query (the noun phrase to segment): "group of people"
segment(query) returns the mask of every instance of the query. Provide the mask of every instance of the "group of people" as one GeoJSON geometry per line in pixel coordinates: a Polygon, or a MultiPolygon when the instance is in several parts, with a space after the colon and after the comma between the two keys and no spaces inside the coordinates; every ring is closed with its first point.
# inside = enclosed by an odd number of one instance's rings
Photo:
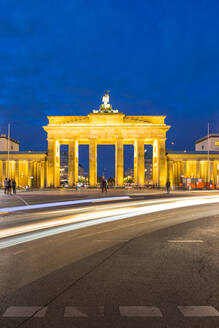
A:
{"type": "Polygon", "coordinates": [[[4,193],[7,194],[12,194],[12,190],[14,195],[15,193],[16,195],[16,182],[13,178],[12,181],[9,177],[8,179],[6,178],[5,177],[4,184],[4,193]]]}

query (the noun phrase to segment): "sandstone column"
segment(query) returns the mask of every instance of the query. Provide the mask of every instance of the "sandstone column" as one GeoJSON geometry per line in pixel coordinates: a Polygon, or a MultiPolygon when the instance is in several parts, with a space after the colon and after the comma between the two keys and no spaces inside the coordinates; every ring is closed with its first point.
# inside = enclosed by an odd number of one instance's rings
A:
{"type": "Polygon", "coordinates": [[[123,149],[123,141],[120,139],[116,141],[115,148],[115,185],[118,186],[123,186],[124,182],[124,166],[123,149]]]}
{"type": "Polygon", "coordinates": [[[50,187],[59,187],[60,185],[60,144],[58,140],[50,139],[48,139],[48,169],[47,186],[50,187]]]}
{"type": "Polygon", "coordinates": [[[37,186],[39,189],[40,185],[40,164],[37,160],[36,165],[36,175],[37,179],[36,180],[37,186]]]}
{"type": "Polygon", "coordinates": [[[74,140],[73,140],[69,142],[68,162],[68,185],[71,187],[77,183],[78,181],[78,142],[74,140]]]}
{"type": "Polygon", "coordinates": [[[40,164],[40,188],[44,188],[45,186],[45,161],[41,161],[40,164]]]}
{"type": "Polygon", "coordinates": [[[34,174],[33,175],[34,177],[33,182],[33,186],[36,187],[37,187],[37,178],[38,180],[37,173],[37,163],[38,162],[34,161],[33,166],[33,170],[34,174]]]}
{"type": "Polygon", "coordinates": [[[56,140],[55,143],[54,160],[54,187],[59,187],[60,185],[60,144],[58,140],[56,140]]]}
{"type": "MultiPolygon", "coordinates": [[[[53,187],[54,185],[54,155],[55,141],[52,139],[48,139],[48,168],[47,183],[47,187],[53,187]]],[[[34,171],[34,182],[35,186],[37,184],[36,180],[36,168],[34,171]]],[[[34,169],[36,165],[34,162],[34,169]]]]}
{"type": "Polygon", "coordinates": [[[200,176],[200,162],[198,159],[196,162],[196,178],[198,178],[199,180],[200,176]]]}
{"type": "Polygon", "coordinates": [[[15,164],[15,179],[17,187],[20,185],[20,181],[19,170],[19,160],[17,160],[15,164]]]}
{"type": "Polygon", "coordinates": [[[90,139],[89,144],[89,183],[91,186],[95,186],[97,183],[97,141],[94,139],[90,139]]]}
{"type": "Polygon", "coordinates": [[[144,141],[142,140],[136,140],[134,146],[134,181],[139,185],[144,185],[144,141]]]}
{"type": "Polygon", "coordinates": [[[171,186],[175,185],[174,184],[173,167],[173,161],[169,160],[167,164],[168,166],[168,173],[167,178],[169,179],[170,183],[171,186]]]}
{"type": "Polygon", "coordinates": [[[4,187],[4,183],[3,172],[3,163],[4,162],[0,161],[0,179],[1,187],[5,188],[4,187]]]}
{"type": "Polygon", "coordinates": [[[29,185],[28,184],[28,179],[29,172],[28,168],[29,170],[28,165],[28,161],[24,161],[24,166],[23,170],[25,186],[29,185]]]}
{"type": "Polygon", "coordinates": [[[213,162],[213,183],[216,184],[217,184],[217,164],[215,160],[213,162]]]}
{"type": "Polygon", "coordinates": [[[153,184],[158,186],[159,184],[158,177],[159,173],[158,160],[158,141],[156,140],[154,140],[153,145],[153,184]]]}
{"type": "Polygon", "coordinates": [[[28,178],[28,185],[31,187],[35,186],[34,185],[34,180],[33,182],[34,178],[34,162],[32,161],[28,161],[28,173],[29,171],[28,178]]]}
{"type": "Polygon", "coordinates": [[[173,161],[173,182],[172,187],[175,189],[177,182],[177,162],[173,161]]]}
{"type": "Polygon", "coordinates": [[[165,187],[167,179],[167,170],[166,159],[166,155],[165,140],[158,140],[158,173],[158,181],[159,181],[158,185],[162,187],[165,187]]]}

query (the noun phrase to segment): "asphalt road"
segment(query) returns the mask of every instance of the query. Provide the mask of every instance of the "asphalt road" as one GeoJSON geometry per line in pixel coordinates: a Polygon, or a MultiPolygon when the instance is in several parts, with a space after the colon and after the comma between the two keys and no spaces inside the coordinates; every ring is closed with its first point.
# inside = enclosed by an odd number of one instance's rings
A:
{"type": "Polygon", "coordinates": [[[173,328],[187,327],[219,327],[219,206],[218,199],[206,194],[202,198],[189,195],[187,199],[173,195],[169,199],[164,195],[151,198],[145,197],[113,202],[98,202],[83,205],[43,209],[36,211],[21,211],[0,215],[0,328],[29,327],[90,327],[141,327],[169,327],[173,328]],[[194,199],[195,198],[198,204],[190,206],[194,199]],[[212,204],[203,204],[212,198],[212,204]]]}
{"type": "MultiPolygon", "coordinates": [[[[57,190],[50,189],[46,190],[40,190],[26,191],[18,190],[16,195],[5,195],[3,191],[4,190],[0,190],[0,208],[13,207],[11,206],[31,205],[35,204],[62,201],[68,201],[74,199],[81,199],[98,198],[114,196],[130,196],[135,199],[139,198],[144,199],[153,199],[165,197],[166,198],[167,196],[165,191],[162,190],[152,189],[147,190],[143,189],[109,189],[107,193],[102,193],[100,189],[95,189],[91,190],[81,189],[80,191],[76,191],[71,189],[67,190],[63,189],[57,190]]],[[[189,196],[206,195],[210,192],[198,191],[191,192],[187,191],[180,192],[171,192],[167,197],[184,197],[185,195],[189,196]]],[[[212,194],[219,194],[219,191],[215,192],[214,191],[209,193],[212,194]]]]}

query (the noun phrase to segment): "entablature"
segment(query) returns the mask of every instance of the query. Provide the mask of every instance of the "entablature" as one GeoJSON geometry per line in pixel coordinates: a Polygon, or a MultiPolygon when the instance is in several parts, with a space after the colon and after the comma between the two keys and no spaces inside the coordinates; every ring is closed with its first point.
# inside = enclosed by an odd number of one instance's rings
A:
{"type": "Polygon", "coordinates": [[[121,113],[92,113],[87,116],[48,116],[49,124],[46,126],[44,126],[44,130],[50,126],[55,126],[59,125],[66,126],[66,125],[73,126],[82,126],[86,125],[90,126],[99,125],[108,126],[119,125],[124,126],[129,125],[133,126],[146,125],[146,126],[151,125],[157,125],[166,126],[165,121],[166,116],[127,116],[121,113]]]}
{"type": "MultiPolygon", "coordinates": [[[[182,154],[167,154],[167,157],[168,161],[208,161],[208,154],[203,154],[197,153],[199,154],[180,153],[182,154]]],[[[219,161],[219,154],[209,154],[209,159],[215,161],[219,161]]]]}
{"type": "MultiPolygon", "coordinates": [[[[14,153],[16,154],[10,153],[9,156],[9,161],[45,161],[47,158],[47,153],[34,153],[23,152],[19,153],[14,153]]],[[[8,156],[7,152],[3,152],[5,153],[0,153],[0,161],[8,161],[8,156]]]]}

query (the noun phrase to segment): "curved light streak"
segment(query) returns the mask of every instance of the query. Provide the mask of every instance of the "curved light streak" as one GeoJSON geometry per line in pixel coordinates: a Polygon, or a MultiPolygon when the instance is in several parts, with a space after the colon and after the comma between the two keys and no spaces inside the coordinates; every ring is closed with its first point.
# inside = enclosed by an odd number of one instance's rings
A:
{"type": "Polygon", "coordinates": [[[114,214],[109,216],[109,211],[105,213],[105,217],[99,218],[104,215],[104,211],[99,214],[97,219],[96,212],[92,213],[86,214],[87,213],[72,217],[74,223],[64,225],[54,228],[54,227],[47,230],[35,232],[31,232],[30,234],[26,235],[12,237],[8,239],[0,241],[0,249],[13,246],[19,244],[38,239],[43,238],[62,233],[89,227],[104,223],[117,221],[138,216],[157,212],[186,207],[201,205],[211,204],[215,203],[219,203],[219,197],[215,196],[208,196],[204,197],[198,197],[191,199],[183,198],[177,199],[176,203],[171,201],[168,203],[144,206],[140,208],[127,208],[125,213],[112,213],[114,214]],[[80,218],[80,215],[83,222],[76,222],[77,218],[80,218]]]}
{"type": "Polygon", "coordinates": [[[104,198],[86,199],[76,200],[72,201],[56,202],[40,204],[29,205],[23,206],[10,207],[6,208],[2,208],[0,209],[0,213],[5,212],[9,212],[22,211],[34,209],[44,208],[53,207],[70,205],[74,205],[88,203],[99,202],[103,202],[119,200],[126,200],[131,198],[128,196],[121,196],[119,197],[108,197],[104,198]]]}

